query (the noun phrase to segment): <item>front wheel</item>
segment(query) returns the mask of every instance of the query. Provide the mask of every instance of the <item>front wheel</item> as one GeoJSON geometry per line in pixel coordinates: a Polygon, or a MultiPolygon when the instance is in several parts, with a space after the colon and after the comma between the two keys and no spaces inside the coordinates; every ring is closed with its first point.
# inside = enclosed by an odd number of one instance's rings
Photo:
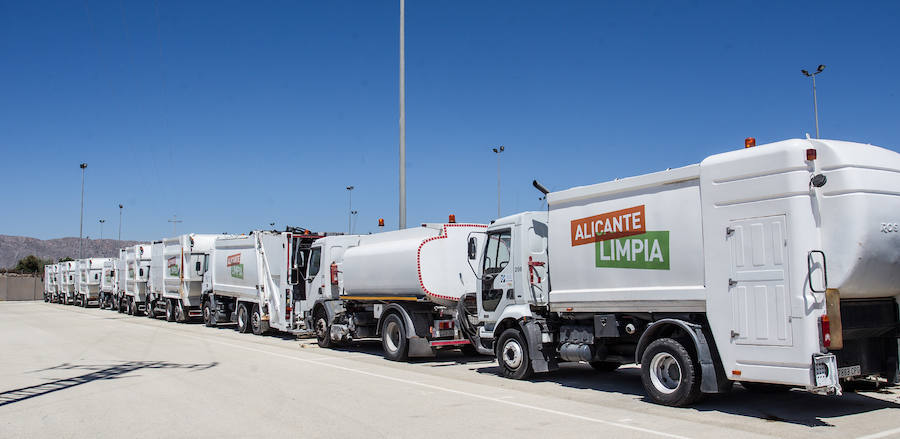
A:
{"type": "Polygon", "coordinates": [[[392,313],[383,319],[382,326],[382,343],[386,358],[393,361],[406,361],[408,358],[408,341],[402,319],[396,314],[392,313]]]}
{"type": "Polygon", "coordinates": [[[685,406],[694,402],[701,396],[700,387],[700,370],[699,365],[695,358],[679,341],[669,338],[662,338],[652,342],[643,353],[641,363],[641,376],[644,388],[653,401],[667,406],[685,406]]]}
{"type": "Polygon", "coordinates": [[[155,301],[151,301],[148,299],[145,306],[145,313],[147,317],[151,319],[155,319],[156,318],[155,307],[156,302],[155,301]]]}
{"type": "Polygon", "coordinates": [[[171,322],[175,322],[175,308],[174,301],[170,299],[166,299],[165,302],[166,302],[165,315],[166,321],[171,322]]]}
{"type": "Polygon", "coordinates": [[[331,348],[335,344],[330,335],[330,325],[325,311],[320,309],[320,310],[316,312],[314,319],[314,324],[317,341],[317,344],[322,348],[331,348]]]}
{"type": "Polygon", "coordinates": [[[509,328],[504,331],[498,340],[496,354],[501,370],[502,375],[508,378],[521,380],[530,378],[534,373],[523,334],[517,328],[509,328]]]}
{"type": "Polygon", "coordinates": [[[251,315],[251,322],[252,332],[256,335],[262,335],[268,331],[268,322],[262,320],[261,311],[258,304],[253,306],[253,309],[251,315]]]}
{"type": "Polygon", "coordinates": [[[202,309],[203,321],[205,326],[210,327],[215,326],[215,321],[213,317],[213,312],[211,308],[209,299],[203,300],[202,309]]]}

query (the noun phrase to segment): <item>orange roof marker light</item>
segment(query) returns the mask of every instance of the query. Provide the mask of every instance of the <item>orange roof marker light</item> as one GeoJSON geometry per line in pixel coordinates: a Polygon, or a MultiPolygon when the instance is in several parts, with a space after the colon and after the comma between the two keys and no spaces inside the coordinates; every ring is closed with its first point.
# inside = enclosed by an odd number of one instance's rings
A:
{"type": "Polygon", "coordinates": [[[384,227],[385,223],[383,218],[379,218],[378,221],[378,227],[384,227]]]}
{"type": "Polygon", "coordinates": [[[455,214],[450,214],[448,220],[449,223],[456,223],[456,221],[455,214]]]}
{"type": "Polygon", "coordinates": [[[756,146],[756,139],[753,137],[749,137],[745,139],[744,147],[747,148],[751,148],[756,146]]]}

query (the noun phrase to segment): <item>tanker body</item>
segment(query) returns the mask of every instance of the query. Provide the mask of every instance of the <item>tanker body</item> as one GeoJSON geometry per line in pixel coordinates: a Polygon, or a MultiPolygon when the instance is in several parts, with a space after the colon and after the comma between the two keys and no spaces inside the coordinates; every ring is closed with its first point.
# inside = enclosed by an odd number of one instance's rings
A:
{"type": "Polygon", "coordinates": [[[152,244],[139,244],[125,248],[125,268],[126,276],[124,293],[122,294],[118,309],[130,315],[138,315],[145,310],[145,306],[148,293],[148,283],[150,275],[151,253],[152,244]]]}
{"type": "Polygon", "coordinates": [[[101,279],[104,264],[112,259],[109,258],[87,258],[78,260],[78,279],[77,286],[76,303],[83,307],[87,307],[93,303],[99,304],[101,279]]]}
{"type": "Polygon", "coordinates": [[[481,239],[485,225],[451,223],[443,224],[424,224],[420,227],[368,235],[331,236],[320,239],[313,244],[306,276],[308,297],[300,304],[308,326],[314,329],[319,345],[325,347],[355,339],[380,337],[386,358],[399,361],[412,357],[430,357],[440,348],[456,348],[471,349],[469,339],[457,324],[459,298],[475,289],[475,277],[464,256],[468,238],[481,239]]]}
{"type": "Polygon", "coordinates": [[[306,268],[305,264],[311,243],[322,236],[303,229],[289,228],[286,232],[266,231],[253,231],[250,235],[230,236],[217,236],[211,245],[208,265],[204,265],[202,292],[199,301],[204,322],[209,327],[225,322],[236,322],[239,332],[266,333],[270,328],[285,332],[296,333],[304,332],[306,328],[295,307],[306,295],[305,286],[299,278],[306,268]]]}
{"type": "Polygon", "coordinates": [[[600,370],[611,371],[626,363],[640,363],[642,382],[651,400],[668,405],[687,405],[706,393],[726,392],[735,381],[747,388],[798,387],[818,393],[841,394],[840,380],[877,374],[890,382],[898,381],[898,305],[900,285],[900,154],[870,145],[827,140],[795,139],[711,156],[696,165],[546,194],[549,212],[528,212],[496,220],[488,229],[485,255],[479,264],[482,277],[476,296],[475,322],[481,347],[494,350],[504,376],[519,379],[555,369],[560,361],[584,361],[600,370]]]}
{"type": "Polygon", "coordinates": [[[99,307],[105,309],[113,307],[113,297],[115,293],[117,280],[116,279],[116,266],[118,262],[118,259],[112,258],[108,258],[103,263],[101,271],[101,280],[99,292],[99,307]]]}

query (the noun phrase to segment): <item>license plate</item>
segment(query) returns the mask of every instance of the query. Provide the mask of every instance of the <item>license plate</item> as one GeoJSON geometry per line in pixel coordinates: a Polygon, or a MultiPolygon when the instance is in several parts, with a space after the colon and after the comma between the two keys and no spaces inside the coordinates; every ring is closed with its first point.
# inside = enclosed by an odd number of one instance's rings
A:
{"type": "Polygon", "coordinates": [[[844,378],[856,376],[861,375],[861,369],[859,365],[853,365],[855,366],[842,367],[838,369],[839,378],[844,378]]]}

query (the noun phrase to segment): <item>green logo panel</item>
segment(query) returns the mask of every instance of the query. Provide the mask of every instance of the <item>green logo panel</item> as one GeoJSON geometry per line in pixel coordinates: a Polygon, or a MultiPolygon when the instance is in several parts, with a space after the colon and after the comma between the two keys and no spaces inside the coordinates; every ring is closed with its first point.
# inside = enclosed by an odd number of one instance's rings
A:
{"type": "Polygon", "coordinates": [[[596,242],[595,247],[595,265],[599,268],[653,269],[660,270],[670,270],[669,255],[669,231],[650,231],[643,234],[616,239],[596,242]]]}
{"type": "Polygon", "coordinates": [[[230,266],[231,277],[242,279],[244,278],[244,274],[243,270],[244,268],[243,264],[238,264],[230,266]]]}

